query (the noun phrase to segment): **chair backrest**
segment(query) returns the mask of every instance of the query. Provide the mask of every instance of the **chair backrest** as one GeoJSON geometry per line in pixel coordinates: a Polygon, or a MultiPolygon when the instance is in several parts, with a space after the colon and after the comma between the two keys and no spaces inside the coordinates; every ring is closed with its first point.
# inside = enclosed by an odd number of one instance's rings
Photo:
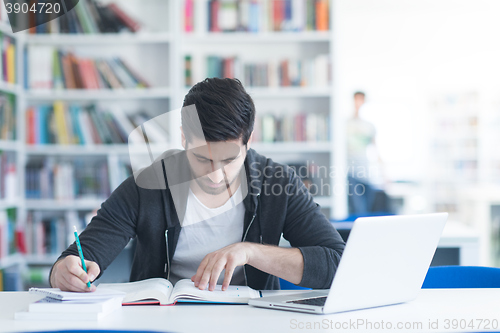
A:
{"type": "Polygon", "coordinates": [[[500,288],[500,268],[476,266],[437,266],[435,267],[430,267],[427,274],[422,287],[427,289],[436,288],[500,288]]]}

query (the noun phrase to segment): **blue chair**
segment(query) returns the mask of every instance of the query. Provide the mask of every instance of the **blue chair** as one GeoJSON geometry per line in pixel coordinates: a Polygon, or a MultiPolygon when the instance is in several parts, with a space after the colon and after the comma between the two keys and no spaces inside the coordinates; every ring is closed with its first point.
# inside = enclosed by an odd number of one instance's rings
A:
{"type": "Polygon", "coordinates": [[[430,267],[427,274],[422,287],[426,289],[437,288],[500,288],[500,268],[476,266],[437,266],[435,267],[430,267]]]}
{"type": "Polygon", "coordinates": [[[312,290],[311,288],[307,288],[299,286],[296,285],[286,280],[280,278],[279,281],[281,290],[312,290]]]}

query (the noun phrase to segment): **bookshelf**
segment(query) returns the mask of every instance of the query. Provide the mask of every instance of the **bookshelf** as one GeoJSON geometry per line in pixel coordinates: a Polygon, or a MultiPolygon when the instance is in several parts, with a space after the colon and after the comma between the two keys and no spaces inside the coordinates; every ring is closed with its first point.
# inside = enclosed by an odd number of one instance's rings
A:
{"type": "MultiPolygon", "coordinates": [[[[0,22],[0,30],[13,37],[19,45],[17,75],[19,84],[0,83],[0,91],[14,94],[18,101],[16,105],[17,137],[15,141],[0,141],[0,150],[12,151],[17,156],[19,199],[0,202],[0,208],[17,207],[18,226],[32,233],[34,227],[27,223],[41,223],[32,220],[44,218],[64,219],[68,223],[87,223],[94,210],[99,208],[105,197],[56,199],[50,198],[29,198],[25,192],[28,187],[26,169],[30,165],[51,159],[57,163],[73,163],[80,159],[97,161],[107,164],[109,191],[114,190],[126,176],[126,172],[109,172],[109,170],[124,170],[129,161],[128,154],[137,151],[125,144],[27,144],[27,110],[31,107],[51,106],[57,101],[82,107],[93,105],[104,110],[115,107],[125,114],[131,115],[144,110],[152,118],[166,111],[180,108],[184,97],[190,87],[185,84],[185,55],[196,57],[193,76],[194,83],[206,76],[205,57],[210,56],[241,58],[242,64],[281,60],[300,61],[326,55],[328,64],[323,69],[329,76],[327,85],[310,84],[298,86],[264,86],[246,87],[256,104],[257,114],[270,114],[285,116],[290,112],[297,114],[322,113],[328,129],[327,138],[313,141],[253,142],[253,148],[279,162],[290,163],[310,162],[314,165],[342,170],[343,137],[335,130],[340,127],[339,115],[333,111],[337,108],[335,73],[335,20],[334,0],[329,0],[328,13],[330,28],[324,31],[303,29],[302,31],[276,30],[270,28],[272,20],[262,21],[258,31],[211,32],[206,29],[209,0],[194,0],[193,5],[195,23],[191,32],[185,29],[185,1],[161,0],[114,0],[120,7],[143,24],[144,29],[137,32],[80,34],[48,33],[32,34],[25,32],[12,34],[8,25],[0,22]],[[25,62],[27,57],[24,51],[34,47],[46,47],[73,53],[78,57],[94,59],[112,57],[122,57],[151,84],[147,88],[31,90],[26,84],[25,62]]],[[[329,185],[328,193],[315,197],[327,216],[341,218],[347,210],[345,191],[341,179],[317,178],[329,185]]],[[[0,260],[0,267],[31,267],[34,277],[44,273],[57,257],[53,253],[12,254],[0,260]]],[[[156,153],[165,149],[180,148],[180,115],[172,114],[168,127],[168,142],[152,146],[156,153]]],[[[270,10],[273,0],[259,0],[263,10],[270,10]]],[[[25,285],[41,283],[39,281],[27,281],[25,285]]],[[[269,12],[261,14],[269,18],[269,12]]],[[[100,1],[105,4],[113,1],[100,1]]]]}

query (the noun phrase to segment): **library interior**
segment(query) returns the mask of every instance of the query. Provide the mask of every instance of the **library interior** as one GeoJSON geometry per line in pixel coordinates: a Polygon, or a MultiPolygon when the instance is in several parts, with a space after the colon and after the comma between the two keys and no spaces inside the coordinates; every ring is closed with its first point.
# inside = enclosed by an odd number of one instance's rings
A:
{"type": "MultiPolygon", "coordinates": [[[[21,18],[14,22],[5,0],[0,5],[0,243],[0,291],[26,291],[31,287],[49,288],[49,270],[62,252],[74,242],[73,225],[81,233],[114,190],[136,171],[148,165],[147,153],[157,156],[168,149],[182,149],[180,108],[189,89],[206,78],[237,78],[255,102],[256,114],[251,146],[257,153],[294,168],[321,210],[346,241],[356,217],[449,212],[449,217],[430,266],[450,265],[500,267],[500,152],[497,145],[500,139],[500,46],[494,42],[500,27],[498,1],[293,0],[81,0],[63,16],[48,18],[27,13],[29,28],[21,18]],[[148,148],[141,151],[137,129],[148,124],[148,148]]],[[[128,282],[135,248],[133,238],[96,283],[128,282]]],[[[280,246],[290,246],[283,237],[280,246]]]]}

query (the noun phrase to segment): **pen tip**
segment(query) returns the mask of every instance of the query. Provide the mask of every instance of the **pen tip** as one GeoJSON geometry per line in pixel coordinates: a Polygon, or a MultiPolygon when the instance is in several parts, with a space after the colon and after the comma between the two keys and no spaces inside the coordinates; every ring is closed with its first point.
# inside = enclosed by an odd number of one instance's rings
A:
{"type": "Polygon", "coordinates": [[[77,229],[75,225],[74,227],[74,231],[77,232],[77,229]]]}

